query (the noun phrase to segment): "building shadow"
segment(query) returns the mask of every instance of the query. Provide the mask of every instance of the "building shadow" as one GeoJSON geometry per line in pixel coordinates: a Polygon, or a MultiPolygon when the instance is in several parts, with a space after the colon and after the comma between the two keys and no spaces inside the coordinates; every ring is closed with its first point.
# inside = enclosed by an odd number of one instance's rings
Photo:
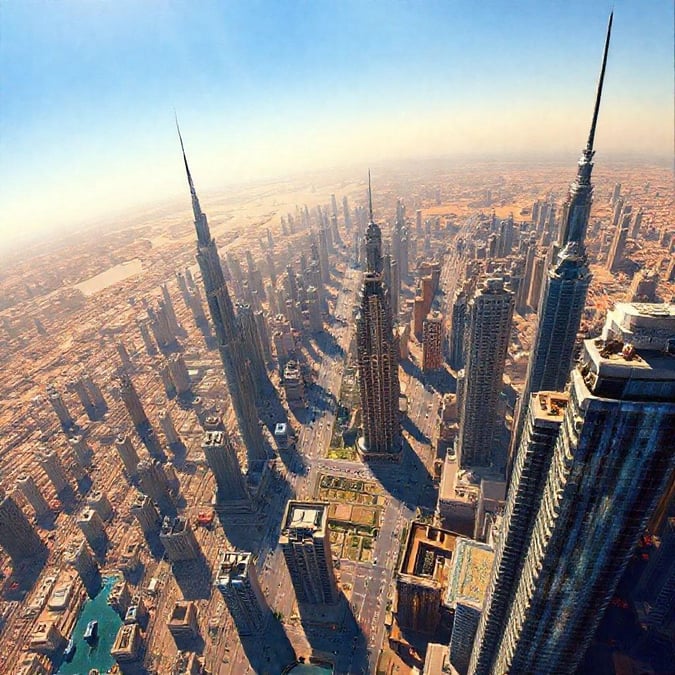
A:
{"type": "Polygon", "coordinates": [[[33,588],[46,564],[48,557],[49,549],[45,546],[37,555],[29,559],[24,560],[13,565],[11,573],[4,586],[2,596],[4,600],[11,601],[23,601],[27,595],[33,588]]]}
{"type": "Polygon", "coordinates": [[[449,393],[456,393],[456,379],[446,366],[439,371],[433,373],[426,376],[426,381],[431,388],[442,395],[449,393]]]}
{"type": "Polygon", "coordinates": [[[416,363],[409,359],[405,359],[400,361],[400,366],[406,374],[419,380],[424,382],[424,376],[423,372],[420,368],[416,363]]]}
{"type": "Polygon", "coordinates": [[[169,443],[168,447],[172,455],[171,460],[174,465],[175,466],[182,469],[185,465],[186,458],[187,454],[187,448],[184,442],[182,440],[176,443],[170,444],[169,443]]]}
{"type": "Polygon", "coordinates": [[[149,455],[153,458],[157,459],[161,462],[167,461],[167,457],[162,448],[158,436],[150,424],[147,424],[137,427],[136,430],[141,441],[148,451],[149,455]]]}
{"type": "Polygon", "coordinates": [[[330,332],[324,331],[324,332],[316,335],[315,341],[318,349],[325,355],[337,358],[344,358],[346,353],[344,349],[330,332]]]}
{"type": "Polygon", "coordinates": [[[293,648],[280,621],[270,613],[263,632],[257,635],[244,635],[240,636],[241,645],[254,673],[281,673],[286,665],[294,661],[296,656],[293,648]]]}
{"type": "Polygon", "coordinates": [[[432,476],[404,437],[403,444],[403,452],[401,463],[370,461],[368,465],[373,474],[387,492],[398,500],[403,502],[409,508],[415,509],[418,505],[420,495],[432,493],[435,488],[432,476]]]}
{"type": "Polygon", "coordinates": [[[199,654],[203,653],[205,646],[205,642],[202,636],[200,635],[190,637],[188,636],[179,636],[173,635],[173,637],[176,647],[179,651],[192,652],[199,654]]]}
{"type": "Polygon", "coordinates": [[[402,429],[409,433],[416,441],[422,443],[426,444],[430,444],[430,438],[420,430],[416,423],[407,415],[402,418],[402,429]]]}
{"type": "Polygon", "coordinates": [[[356,619],[348,601],[341,591],[336,606],[299,605],[300,622],[312,652],[313,660],[329,662],[333,664],[336,673],[367,673],[369,660],[367,639],[356,619]]]}
{"type": "Polygon", "coordinates": [[[161,560],[165,553],[164,547],[159,537],[159,525],[157,531],[148,533],[145,536],[145,540],[152,557],[156,560],[161,560]]]}
{"type": "Polygon", "coordinates": [[[172,563],[172,571],[177,584],[178,585],[185,600],[192,600],[207,599],[211,596],[212,590],[212,578],[210,565],[202,553],[197,559],[191,560],[179,561],[172,563]]]}

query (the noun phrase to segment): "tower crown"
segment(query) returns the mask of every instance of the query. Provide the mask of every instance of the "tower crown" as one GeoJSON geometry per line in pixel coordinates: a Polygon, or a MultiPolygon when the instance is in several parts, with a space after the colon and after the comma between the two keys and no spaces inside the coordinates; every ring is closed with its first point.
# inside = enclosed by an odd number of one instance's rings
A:
{"type": "Polygon", "coordinates": [[[378,225],[374,222],[372,202],[372,194],[370,170],[368,171],[369,216],[369,222],[366,231],[366,264],[367,272],[380,274],[382,271],[382,240],[381,231],[378,225]]]}
{"type": "Polygon", "coordinates": [[[176,115],[176,126],[178,134],[191,197],[196,229],[199,243],[204,245],[209,243],[211,237],[206,216],[202,211],[193,181],[186,156],[182,137],[178,122],[176,115]]]}

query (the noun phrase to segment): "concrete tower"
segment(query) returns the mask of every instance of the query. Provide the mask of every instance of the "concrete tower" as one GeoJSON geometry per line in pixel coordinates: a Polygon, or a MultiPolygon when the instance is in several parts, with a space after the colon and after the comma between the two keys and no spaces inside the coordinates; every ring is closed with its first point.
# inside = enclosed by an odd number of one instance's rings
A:
{"type": "Polygon", "coordinates": [[[261,633],[265,628],[270,612],[259,583],[255,565],[251,553],[235,551],[222,551],[216,570],[214,585],[222,595],[226,603],[240,635],[255,635],[261,633]]]}
{"type": "Polygon", "coordinates": [[[498,422],[498,405],[506,357],[509,343],[514,305],[514,294],[505,287],[503,278],[496,277],[487,279],[471,300],[468,307],[466,364],[465,369],[466,377],[460,412],[460,420],[458,444],[461,469],[477,466],[487,467],[493,463],[493,448],[498,422]]]}
{"type": "Polygon", "coordinates": [[[618,305],[609,313],[601,340],[585,340],[579,364],[572,372],[570,399],[557,441],[509,616],[499,645],[493,672],[574,673],[589,644],[639,539],[668,487],[675,471],[672,437],[675,432],[675,363],[672,355],[675,326],[675,308],[667,305],[618,305]]]}
{"type": "Polygon", "coordinates": [[[464,357],[465,333],[468,302],[466,290],[462,288],[457,290],[453,299],[451,325],[449,344],[449,359],[451,367],[457,371],[461,370],[465,366],[464,357]]]}
{"type": "Polygon", "coordinates": [[[287,505],[282,523],[279,543],[282,549],[295,591],[298,602],[314,604],[334,604],[338,598],[338,589],[332,562],[328,524],[328,514],[329,504],[322,502],[304,502],[290,500],[287,505]]]}
{"type": "Polygon", "coordinates": [[[70,438],[68,442],[75,456],[76,460],[80,466],[85,468],[91,465],[93,454],[90,447],[82,435],[77,435],[70,438]]]}
{"type": "Polygon", "coordinates": [[[255,404],[255,389],[245,355],[245,349],[232,302],[225,281],[215,241],[210,232],[206,215],[202,212],[187,162],[182,139],[178,131],[191,196],[197,239],[197,259],[201,271],[212,321],[214,328],[230,394],[241,433],[250,459],[254,460],[267,459],[267,454],[255,404]]]}
{"type": "Polygon", "coordinates": [[[47,395],[49,402],[52,406],[59,420],[61,425],[64,429],[68,429],[74,425],[74,420],[66,405],[60,393],[53,384],[47,385],[47,395]]]}
{"type": "Polygon", "coordinates": [[[33,557],[43,552],[45,547],[35,529],[25,515],[12,496],[8,495],[0,488],[0,547],[9,555],[13,562],[17,562],[27,558],[33,557]]]}
{"type": "Polygon", "coordinates": [[[172,380],[177,394],[180,396],[187,394],[191,389],[191,382],[188,370],[183,357],[182,354],[173,354],[167,359],[167,363],[172,380]]]}
{"type": "Polygon", "coordinates": [[[142,460],[138,465],[138,472],[141,490],[153,500],[163,514],[175,512],[175,506],[171,497],[170,493],[168,480],[164,471],[162,464],[155,459],[150,460],[142,460]]]}
{"type": "Polygon", "coordinates": [[[221,430],[210,430],[205,433],[202,443],[202,448],[209,467],[213,473],[216,481],[216,492],[215,496],[216,506],[225,506],[239,502],[248,504],[248,494],[235,449],[225,432],[221,430]]]}
{"type": "Polygon", "coordinates": [[[507,620],[534,523],[541,501],[545,481],[548,474],[555,444],[569,398],[567,394],[552,392],[538,392],[533,395],[528,410],[528,420],[517,456],[498,543],[495,552],[495,561],[480,621],[476,635],[468,672],[474,675],[490,673],[496,654],[496,648],[507,620]]]}
{"type": "Polygon", "coordinates": [[[270,384],[265,363],[265,357],[257,324],[254,312],[250,304],[241,303],[237,303],[237,316],[239,323],[241,333],[245,346],[246,354],[252,371],[253,381],[257,394],[260,395],[269,390],[270,384]]]}
{"type": "Polygon", "coordinates": [[[136,428],[149,425],[148,419],[142,404],[130,377],[125,371],[119,374],[120,391],[120,395],[123,402],[133,423],[136,428]]]}
{"type": "Polygon", "coordinates": [[[158,415],[160,426],[166,438],[167,443],[169,446],[178,445],[181,441],[180,437],[175,428],[175,426],[169,410],[165,409],[160,411],[158,415]]]}
{"type": "Polygon", "coordinates": [[[128,434],[120,433],[115,440],[115,448],[121,459],[127,474],[130,478],[134,478],[137,474],[140,460],[131,438],[128,434]]]}
{"type": "Polygon", "coordinates": [[[161,519],[159,514],[150,497],[139,492],[130,508],[131,514],[135,517],[145,535],[157,532],[161,523],[161,519]]]}
{"type": "Polygon", "coordinates": [[[440,370],[443,365],[443,315],[437,311],[430,312],[424,322],[423,329],[423,372],[432,372],[440,370]]]}
{"type": "Polygon", "coordinates": [[[59,456],[55,451],[42,447],[37,451],[36,458],[39,464],[43,469],[48,478],[53,485],[57,494],[60,494],[70,487],[67,475],[59,456]]]}
{"type": "Polygon", "coordinates": [[[49,512],[50,508],[47,501],[31,476],[27,474],[22,474],[17,477],[17,487],[34,510],[37,517],[39,518],[49,512]]]}

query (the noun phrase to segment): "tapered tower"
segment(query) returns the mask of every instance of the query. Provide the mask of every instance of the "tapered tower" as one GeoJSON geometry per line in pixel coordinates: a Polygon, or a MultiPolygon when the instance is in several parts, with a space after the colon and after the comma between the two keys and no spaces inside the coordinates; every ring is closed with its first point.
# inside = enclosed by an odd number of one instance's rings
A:
{"type": "Polygon", "coordinates": [[[373,220],[369,173],[370,221],[366,232],[367,269],[364,275],[359,312],[356,323],[357,341],[357,354],[363,435],[358,442],[359,453],[365,458],[398,460],[401,455],[401,437],[399,413],[399,400],[400,388],[398,372],[399,347],[398,340],[393,331],[393,322],[388,290],[383,282],[381,238],[380,228],[373,220]]]}
{"type": "Polygon", "coordinates": [[[265,460],[267,455],[255,404],[255,390],[251,371],[232,302],[226,285],[216,244],[210,232],[206,215],[202,210],[197,195],[187,161],[182,138],[178,129],[179,138],[191,197],[197,240],[197,259],[201,272],[212,322],[215,330],[220,354],[231,398],[243,440],[250,460],[265,460]]]}
{"type": "MultiPolygon", "coordinates": [[[[594,143],[606,67],[613,16],[613,12],[609,19],[591,126],[586,145],[579,160],[577,175],[570,188],[567,200],[563,208],[562,223],[559,240],[554,246],[551,265],[546,274],[538,306],[536,330],[512,446],[511,454],[518,448],[532,393],[544,390],[559,391],[563,389],[569,377],[575,343],[591,279],[584,243],[591,208],[593,192],[591,177],[593,167],[594,143]]],[[[512,455],[508,464],[514,463],[512,455]]]]}

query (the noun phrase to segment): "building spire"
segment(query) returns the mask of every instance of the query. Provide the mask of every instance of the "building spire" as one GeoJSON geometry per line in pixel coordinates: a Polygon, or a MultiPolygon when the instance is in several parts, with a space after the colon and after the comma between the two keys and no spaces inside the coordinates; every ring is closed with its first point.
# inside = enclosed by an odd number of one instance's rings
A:
{"type": "Polygon", "coordinates": [[[374,222],[373,215],[372,197],[371,180],[371,173],[369,168],[368,173],[368,184],[369,206],[369,222],[374,222]]]}
{"type": "Polygon", "coordinates": [[[586,155],[592,156],[594,153],[593,147],[599,111],[605,73],[609,47],[610,41],[613,18],[613,9],[610,14],[607,29],[601,69],[597,88],[595,104],[591,126],[585,152],[586,155]]]}
{"type": "Polygon", "coordinates": [[[175,120],[188,181],[191,196],[193,213],[199,242],[205,244],[209,243],[210,237],[210,233],[206,217],[201,208],[189,167],[185,151],[182,137],[178,121],[177,115],[175,112],[175,120]]]}
{"type": "Polygon", "coordinates": [[[564,207],[564,212],[559,241],[561,247],[572,241],[576,242],[582,248],[588,225],[591,207],[593,187],[591,181],[594,151],[594,141],[598,118],[607,60],[613,20],[613,10],[609,16],[600,74],[598,82],[591,126],[587,142],[578,163],[577,177],[570,187],[569,197],[564,207]]]}

